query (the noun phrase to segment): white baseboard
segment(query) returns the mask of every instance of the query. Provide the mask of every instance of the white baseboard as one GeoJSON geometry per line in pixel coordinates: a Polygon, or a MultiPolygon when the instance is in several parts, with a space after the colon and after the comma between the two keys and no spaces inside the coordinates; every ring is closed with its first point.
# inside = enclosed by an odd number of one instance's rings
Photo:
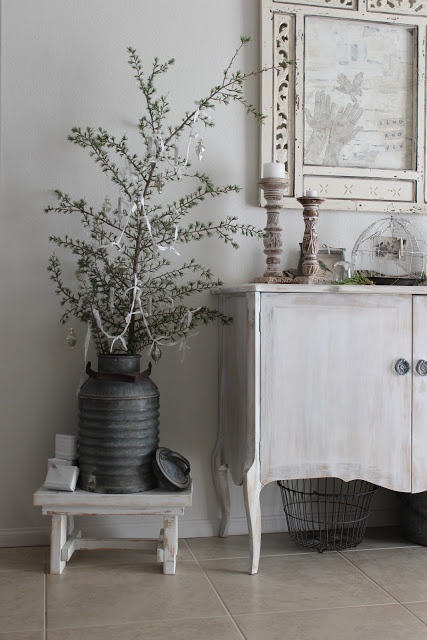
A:
{"type": "Polygon", "coordinates": [[[48,522],[45,527],[34,527],[7,529],[0,529],[0,547],[14,547],[37,546],[43,546],[49,544],[50,540],[50,527],[48,522]]]}
{"type": "MultiPolygon", "coordinates": [[[[127,520],[108,522],[107,518],[101,524],[91,519],[81,518],[78,523],[82,530],[84,537],[93,538],[137,538],[141,536],[148,539],[157,539],[161,525],[161,518],[150,517],[145,519],[131,517],[127,520]]],[[[46,526],[10,529],[0,529],[0,547],[16,547],[49,545],[50,539],[50,524],[46,517],[46,526]]],[[[179,520],[179,538],[211,537],[218,535],[218,522],[214,520],[193,520],[184,518],[179,520]]],[[[399,514],[394,508],[388,509],[372,509],[367,526],[394,526],[399,524],[399,514]]],[[[262,517],[262,533],[275,533],[287,531],[285,517],[281,515],[267,515],[262,517]]],[[[231,518],[229,535],[243,535],[248,533],[246,516],[231,518]]]]}

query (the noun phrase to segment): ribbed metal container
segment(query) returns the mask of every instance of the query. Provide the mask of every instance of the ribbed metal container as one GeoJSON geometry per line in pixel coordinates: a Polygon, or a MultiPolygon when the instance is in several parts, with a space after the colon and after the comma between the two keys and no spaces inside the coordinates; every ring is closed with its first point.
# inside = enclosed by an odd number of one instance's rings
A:
{"type": "MultiPolygon", "coordinates": [[[[153,489],[157,484],[152,468],[152,458],[158,448],[159,434],[159,392],[156,386],[148,377],[134,382],[94,378],[90,377],[80,388],[78,401],[79,409],[78,442],[79,487],[84,490],[99,493],[137,493],[153,489]]],[[[98,374],[134,376],[140,372],[140,356],[117,355],[99,355],[98,360],[98,374]]]]}

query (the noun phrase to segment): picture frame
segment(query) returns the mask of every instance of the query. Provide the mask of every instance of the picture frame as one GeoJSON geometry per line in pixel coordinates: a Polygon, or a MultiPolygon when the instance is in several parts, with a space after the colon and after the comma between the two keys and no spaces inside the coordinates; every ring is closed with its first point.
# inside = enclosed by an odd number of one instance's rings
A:
{"type": "Polygon", "coordinates": [[[317,274],[318,275],[324,278],[329,282],[333,282],[334,270],[334,265],[345,260],[345,248],[320,248],[317,254],[317,258],[319,263],[319,270],[317,274]]]}
{"type": "Polygon", "coordinates": [[[290,208],[298,208],[298,199],[307,189],[314,190],[326,201],[324,205],[328,210],[427,213],[426,166],[426,120],[424,104],[426,92],[426,52],[425,31],[427,3],[409,0],[296,0],[290,3],[280,0],[262,0],[262,66],[276,68],[262,75],[262,110],[267,116],[261,139],[261,162],[284,161],[289,178],[284,204],[290,208]],[[286,60],[293,61],[285,69],[279,66],[286,60]]]}
{"type": "MultiPolygon", "coordinates": [[[[333,282],[333,277],[334,265],[338,262],[345,261],[345,248],[339,248],[335,247],[323,246],[317,251],[317,257],[319,264],[319,270],[316,275],[320,276],[328,282],[333,282]]],[[[300,243],[300,257],[297,271],[298,275],[302,275],[302,243],[300,243]]]]}

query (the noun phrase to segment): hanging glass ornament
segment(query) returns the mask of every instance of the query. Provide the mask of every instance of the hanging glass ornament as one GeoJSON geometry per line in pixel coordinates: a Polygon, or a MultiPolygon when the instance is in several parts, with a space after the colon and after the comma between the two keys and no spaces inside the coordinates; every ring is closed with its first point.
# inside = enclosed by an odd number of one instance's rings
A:
{"type": "Polygon", "coordinates": [[[174,145],[173,147],[174,151],[174,162],[175,166],[177,166],[179,162],[179,152],[178,145],[174,145]]]}
{"type": "Polygon", "coordinates": [[[124,210],[124,206],[123,197],[121,196],[119,196],[118,201],[118,213],[119,219],[121,219],[123,215],[124,210]]]}
{"type": "Polygon", "coordinates": [[[115,290],[113,287],[110,289],[109,298],[109,303],[110,311],[114,312],[115,306],[115,290]]]}
{"type": "Polygon", "coordinates": [[[199,138],[196,145],[195,150],[199,160],[200,161],[202,160],[205,150],[205,148],[201,139],[199,138]]]}
{"type": "Polygon", "coordinates": [[[204,107],[203,113],[200,117],[207,123],[209,124],[212,123],[213,119],[213,107],[206,107],[205,109],[204,107]]]}
{"type": "Polygon", "coordinates": [[[74,347],[77,342],[77,338],[74,332],[73,328],[70,328],[69,334],[67,335],[66,340],[71,349],[74,348],[74,347]]]}
{"type": "Polygon", "coordinates": [[[111,212],[112,208],[111,202],[109,196],[105,196],[105,198],[102,205],[102,210],[104,214],[108,214],[111,212]]]}
{"type": "Polygon", "coordinates": [[[151,348],[150,351],[150,356],[156,364],[158,363],[160,359],[162,354],[160,349],[157,343],[154,343],[151,348]]]}
{"type": "Polygon", "coordinates": [[[159,194],[162,193],[163,188],[165,184],[165,182],[163,179],[161,174],[158,174],[155,179],[154,181],[154,185],[156,188],[159,194]]]}
{"type": "Polygon", "coordinates": [[[157,163],[156,162],[156,145],[154,140],[152,137],[148,137],[147,140],[147,150],[149,157],[149,162],[153,164],[157,163]]]}

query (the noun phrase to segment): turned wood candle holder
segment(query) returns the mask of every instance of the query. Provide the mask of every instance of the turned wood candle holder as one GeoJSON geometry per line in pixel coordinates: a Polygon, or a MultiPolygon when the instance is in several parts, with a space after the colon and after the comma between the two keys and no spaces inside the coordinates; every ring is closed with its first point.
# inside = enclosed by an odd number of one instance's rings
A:
{"type": "Polygon", "coordinates": [[[317,258],[318,248],[318,240],[316,227],[316,223],[319,216],[319,206],[325,201],[321,197],[305,196],[296,199],[303,205],[303,215],[305,226],[304,234],[302,244],[302,275],[296,277],[294,283],[313,284],[320,284],[328,282],[324,277],[318,275],[319,267],[319,263],[317,258]]]}
{"type": "Polygon", "coordinates": [[[262,178],[258,184],[264,192],[266,203],[265,208],[267,211],[267,223],[265,228],[264,247],[264,253],[266,256],[266,269],[263,276],[255,278],[254,282],[258,283],[281,284],[286,284],[292,282],[292,279],[284,276],[281,266],[282,246],[282,229],[279,225],[279,221],[281,210],[281,202],[285,189],[289,183],[288,178],[274,178],[262,178]]]}

